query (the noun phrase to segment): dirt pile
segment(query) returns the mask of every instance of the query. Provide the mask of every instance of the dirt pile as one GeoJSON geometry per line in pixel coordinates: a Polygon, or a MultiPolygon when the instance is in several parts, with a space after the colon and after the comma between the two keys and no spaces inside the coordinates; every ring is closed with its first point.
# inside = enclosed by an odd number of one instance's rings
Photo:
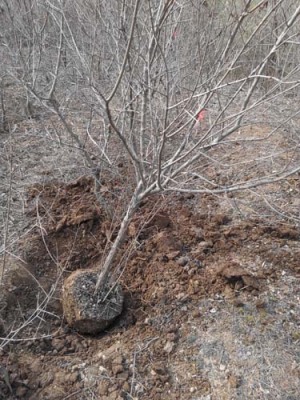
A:
{"type": "MultiPolygon", "coordinates": [[[[259,323],[270,341],[278,336],[268,331],[284,317],[286,311],[279,309],[276,296],[276,282],[299,272],[299,228],[261,219],[243,221],[222,210],[217,199],[209,195],[200,196],[168,195],[163,200],[153,197],[143,203],[134,218],[128,231],[128,236],[118,260],[121,284],[124,290],[125,310],[108,333],[93,337],[83,337],[66,325],[59,304],[62,281],[74,270],[91,268],[100,262],[117,228],[98,205],[93,193],[93,180],[84,177],[69,184],[54,182],[44,185],[34,185],[29,191],[28,203],[30,216],[36,219],[37,228],[24,240],[24,254],[37,287],[27,283],[28,291],[23,293],[15,284],[10,292],[22,307],[23,317],[34,306],[33,299],[50,292],[54,284],[53,301],[48,304],[41,318],[33,318],[31,324],[18,335],[13,340],[26,336],[27,340],[8,344],[1,354],[1,361],[5,369],[0,382],[0,398],[55,399],[73,398],[78,399],[98,398],[110,400],[129,399],[213,399],[209,393],[220,393],[215,386],[218,382],[236,393],[252,396],[243,386],[245,381],[232,366],[242,358],[250,365],[257,355],[249,334],[256,335],[255,326],[259,323]],[[238,333],[245,343],[235,342],[235,330],[239,322],[245,331],[238,333]],[[212,377],[213,365],[217,368],[218,373],[212,377]],[[9,386],[5,378],[5,370],[9,379],[9,386]],[[226,334],[232,339],[225,343],[226,334]]],[[[104,187],[106,195],[120,196],[116,183],[112,188],[104,187]]],[[[293,324],[288,329],[291,336],[298,316],[295,311],[293,324]]],[[[10,280],[16,279],[16,271],[10,280]]]]}

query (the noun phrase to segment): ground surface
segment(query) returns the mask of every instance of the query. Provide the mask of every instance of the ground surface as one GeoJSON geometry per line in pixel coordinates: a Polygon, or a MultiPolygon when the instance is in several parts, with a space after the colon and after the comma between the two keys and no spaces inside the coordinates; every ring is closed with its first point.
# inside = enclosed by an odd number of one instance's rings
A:
{"type": "MultiPolygon", "coordinates": [[[[2,133],[1,150],[6,159],[2,166],[3,190],[1,205],[3,224],[3,240],[6,244],[5,277],[1,296],[2,338],[0,381],[0,399],[107,399],[179,399],[196,400],[267,399],[295,400],[299,398],[300,288],[299,176],[257,191],[228,196],[167,194],[144,202],[131,223],[123,250],[118,260],[120,280],[125,292],[125,311],[112,327],[97,337],[80,335],[69,329],[63,319],[60,297],[62,281],[73,270],[91,268],[99,263],[107,245],[114,237],[118,224],[111,221],[105,209],[100,207],[93,194],[93,182],[85,168],[79,168],[80,158],[72,148],[61,147],[55,136],[38,134],[33,121],[17,126],[12,136],[2,133]],[[283,210],[289,218],[282,218],[283,210]],[[11,214],[6,219],[8,206],[11,214]]],[[[117,178],[103,178],[102,185],[103,198],[121,208],[118,200],[124,196],[124,182],[117,178]]],[[[227,171],[227,179],[237,174],[244,144],[233,148],[229,156],[233,168],[227,171]]],[[[251,135],[257,138],[265,135],[265,127],[251,127],[251,135]]],[[[217,180],[220,175],[216,168],[206,172],[217,180]]],[[[248,169],[249,176],[254,176],[262,165],[248,169]]],[[[278,146],[278,137],[272,137],[272,145],[278,146]]],[[[120,163],[121,176],[124,165],[120,163]]]]}

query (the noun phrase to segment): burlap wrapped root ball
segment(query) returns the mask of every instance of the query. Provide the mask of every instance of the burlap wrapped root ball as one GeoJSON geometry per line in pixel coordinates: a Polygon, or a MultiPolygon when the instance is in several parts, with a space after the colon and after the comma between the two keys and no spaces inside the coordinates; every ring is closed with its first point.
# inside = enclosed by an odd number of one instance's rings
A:
{"type": "Polygon", "coordinates": [[[124,296],[121,287],[117,284],[112,287],[108,287],[94,294],[96,282],[99,272],[94,270],[79,270],[72,273],[64,282],[62,299],[64,315],[69,326],[81,333],[86,334],[96,334],[106,329],[122,312],[124,296]],[[103,302],[103,294],[107,296],[103,302]]]}

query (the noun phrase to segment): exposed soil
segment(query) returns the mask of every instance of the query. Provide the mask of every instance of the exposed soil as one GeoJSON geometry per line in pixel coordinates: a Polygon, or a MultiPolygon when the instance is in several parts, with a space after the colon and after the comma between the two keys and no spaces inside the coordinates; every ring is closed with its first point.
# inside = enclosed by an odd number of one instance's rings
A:
{"type": "MultiPolygon", "coordinates": [[[[133,238],[136,242],[133,256],[124,263],[121,283],[126,293],[126,308],[118,321],[106,334],[95,337],[82,337],[65,325],[58,302],[61,279],[77,268],[89,268],[100,260],[107,238],[104,231],[107,220],[94,199],[91,179],[84,177],[70,184],[52,183],[31,187],[28,195],[30,216],[36,208],[41,224],[24,239],[25,258],[32,273],[42,287],[34,289],[30,281],[15,282],[16,274],[12,275],[10,283],[14,283],[10,292],[21,306],[23,313],[33,308],[38,292],[43,300],[43,290],[48,292],[54,284],[57,288],[48,306],[47,325],[40,324],[39,334],[43,339],[15,342],[4,349],[1,358],[7,372],[14,397],[35,399],[92,398],[125,399],[133,397],[144,399],[210,398],[218,382],[218,398],[228,399],[234,392],[237,399],[252,395],[245,376],[239,374],[235,364],[243,359],[245,364],[250,365],[257,356],[252,349],[268,337],[276,343],[274,336],[282,337],[282,331],[274,329],[277,323],[284,329],[287,349],[291,342],[299,341],[297,326],[299,319],[296,308],[286,326],[282,314],[294,310],[286,310],[287,304],[280,303],[276,287],[284,284],[290,292],[288,301],[292,304],[299,292],[295,284],[288,286],[299,272],[299,228],[282,224],[273,224],[259,219],[243,221],[235,219],[233,215],[223,213],[214,197],[207,195],[201,197],[176,195],[166,197],[157,214],[153,215],[154,198],[144,203],[131,224],[125,250],[133,238]],[[218,381],[210,375],[216,367],[218,371],[218,381]],[[213,368],[206,368],[209,363],[216,364],[213,368]],[[33,206],[38,195],[38,208],[33,206]],[[217,330],[217,334],[210,336],[209,332],[217,330]],[[31,293],[23,288],[29,286],[31,293]],[[245,384],[248,392],[243,394],[245,384]]],[[[296,398],[296,358],[289,354],[289,367],[294,377],[289,382],[290,399],[296,398]]],[[[37,320],[24,330],[33,338],[37,328],[37,320]]],[[[4,379],[1,388],[3,398],[8,398],[11,392],[4,379]]],[[[264,369],[273,356],[267,352],[264,369]]]]}
{"type": "MultiPolygon", "coordinates": [[[[118,228],[118,218],[112,219],[105,208],[100,206],[94,195],[92,178],[84,173],[75,179],[73,168],[67,179],[52,180],[56,175],[47,164],[48,179],[25,180],[31,169],[23,176],[27,185],[19,186],[24,206],[23,220],[16,215],[16,226],[19,230],[17,249],[11,248],[6,260],[5,288],[2,292],[0,300],[2,346],[0,356],[0,399],[102,399],[106,400],[133,399],[185,399],[189,400],[272,399],[295,400],[299,398],[300,371],[299,367],[300,315],[299,311],[300,297],[299,281],[300,269],[300,231],[296,220],[288,221],[256,204],[258,192],[229,196],[167,194],[150,198],[141,205],[129,228],[126,240],[115,264],[115,277],[119,276],[125,297],[125,308],[114,324],[98,336],[80,335],[66,324],[61,307],[61,290],[63,281],[72,271],[88,269],[99,266],[118,228]],[[251,213],[246,207],[246,201],[257,211],[251,213]]],[[[297,201],[300,191],[299,178],[281,184],[271,185],[263,192],[268,198],[279,199],[280,206],[293,213],[297,212],[297,201]],[[286,190],[287,185],[293,185],[293,190],[286,190]]],[[[105,201],[121,212],[127,193],[122,192],[125,183],[108,177],[102,180],[102,194],[105,201]]],[[[26,139],[16,156],[26,158],[26,139]]],[[[237,150],[232,156],[235,161],[240,157],[237,150]]],[[[212,172],[217,180],[219,171],[212,172]]],[[[31,161],[34,170],[37,161],[31,161]]]]}

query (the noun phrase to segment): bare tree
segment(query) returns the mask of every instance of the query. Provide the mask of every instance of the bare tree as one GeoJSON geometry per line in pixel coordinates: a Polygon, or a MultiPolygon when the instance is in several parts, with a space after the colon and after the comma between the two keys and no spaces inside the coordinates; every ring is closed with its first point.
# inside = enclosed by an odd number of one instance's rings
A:
{"type": "MultiPolygon", "coordinates": [[[[267,171],[262,175],[249,180],[242,175],[231,177],[225,184],[214,180],[205,170],[204,165],[222,168],[222,160],[215,157],[216,149],[221,148],[225,151],[240,141],[236,135],[250,117],[261,109],[270,106],[277,98],[298,93],[300,80],[299,22],[300,6],[291,0],[261,1],[226,1],[124,0],[120,1],[76,0],[69,2],[62,0],[30,0],[23,2],[3,0],[1,17],[3,24],[1,51],[6,61],[6,68],[11,80],[20,84],[26,92],[26,107],[31,115],[30,105],[39,104],[59,118],[67,132],[72,137],[95,174],[96,190],[100,202],[109,210],[99,192],[101,171],[114,163],[115,151],[112,147],[113,140],[119,139],[120,147],[133,167],[135,174],[134,188],[121,221],[118,233],[101,266],[96,290],[101,289],[106,283],[132,217],[143,199],[153,194],[163,192],[226,193],[248,189],[283,179],[298,172],[300,167],[290,159],[278,172],[267,171]],[[70,109],[78,105],[86,122],[89,141],[98,154],[96,161],[92,159],[88,150],[75,126],[70,123],[70,109]]],[[[283,125],[299,112],[299,108],[291,111],[279,120],[277,126],[283,125]]]]}

